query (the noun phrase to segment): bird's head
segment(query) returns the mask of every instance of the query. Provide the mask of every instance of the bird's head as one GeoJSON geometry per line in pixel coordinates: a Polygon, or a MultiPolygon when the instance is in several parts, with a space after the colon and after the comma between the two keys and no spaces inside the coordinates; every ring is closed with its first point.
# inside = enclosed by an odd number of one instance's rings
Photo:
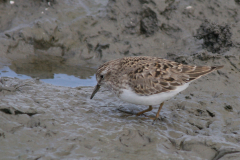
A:
{"type": "Polygon", "coordinates": [[[112,73],[112,72],[116,66],[114,62],[115,61],[110,61],[105,63],[97,69],[96,76],[97,84],[94,89],[90,98],[91,99],[93,98],[96,93],[97,93],[101,86],[104,86],[108,81],[109,83],[109,79],[112,73]]]}

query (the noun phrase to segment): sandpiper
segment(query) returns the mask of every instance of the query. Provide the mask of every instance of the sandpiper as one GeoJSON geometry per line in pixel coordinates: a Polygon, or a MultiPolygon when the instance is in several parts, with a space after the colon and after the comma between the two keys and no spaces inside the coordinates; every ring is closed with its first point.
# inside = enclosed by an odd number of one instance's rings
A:
{"type": "MultiPolygon", "coordinates": [[[[143,105],[148,105],[149,108],[140,112],[136,113],[137,116],[144,114],[144,113],[152,110],[152,105],[160,105],[157,113],[154,118],[149,117],[155,121],[159,116],[159,114],[165,101],[171,98],[188,87],[191,82],[215,70],[221,69],[224,66],[203,66],[187,65],[168,60],[162,58],[143,56],[138,56],[136,57],[127,57],[120,59],[113,60],[105,63],[98,68],[96,74],[97,84],[90,98],[92,99],[97,92],[100,88],[102,86],[107,88],[111,91],[119,98],[124,101],[136,104],[143,105]]],[[[130,113],[125,111],[123,112],[130,113]]]]}

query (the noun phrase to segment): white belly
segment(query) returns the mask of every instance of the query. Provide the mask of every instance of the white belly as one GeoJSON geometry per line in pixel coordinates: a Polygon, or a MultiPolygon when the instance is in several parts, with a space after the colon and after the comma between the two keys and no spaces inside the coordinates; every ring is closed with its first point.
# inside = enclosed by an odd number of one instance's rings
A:
{"type": "Polygon", "coordinates": [[[120,99],[125,101],[131,103],[142,105],[158,105],[162,103],[164,101],[169,99],[173,97],[180,92],[184,90],[188,87],[190,83],[186,83],[185,85],[179,86],[174,90],[168,92],[164,92],[148,96],[142,96],[138,95],[134,92],[131,90],[124,89],[121,91],[123,91],[119,96],[120,99]]]}

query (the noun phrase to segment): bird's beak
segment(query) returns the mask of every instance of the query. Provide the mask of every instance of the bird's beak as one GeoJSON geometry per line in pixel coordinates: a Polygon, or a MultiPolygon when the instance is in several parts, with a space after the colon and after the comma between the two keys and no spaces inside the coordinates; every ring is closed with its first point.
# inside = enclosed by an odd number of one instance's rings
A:
{"type": "Polygon", "coordinates": [[[97,93],[101,86],[98,84],[97,84],[94,89],[90,98],[91,100],[93,98],[96,93],[97,93]]]}

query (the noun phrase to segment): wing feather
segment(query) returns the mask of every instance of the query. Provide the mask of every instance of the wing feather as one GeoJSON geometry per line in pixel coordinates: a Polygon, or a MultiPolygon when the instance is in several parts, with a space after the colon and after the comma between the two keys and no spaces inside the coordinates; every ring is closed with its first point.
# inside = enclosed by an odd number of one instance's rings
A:
{"type": "Polygon", "coordinates": [[[125,68],[124,72],[128,75],[129,79],[128,84],[137,94],[142,95],[150,95],[173,90],[178,86],[180,86],[197,79],[198,78],[215,70],[222,68],[224,66],[212,66],[214,67],[206,66],[197,66],[185,65],[172,61],[160,58],[146,57],[134,57],[130,59],[128,58],[122,60],[121,65],[125,68]]]}

